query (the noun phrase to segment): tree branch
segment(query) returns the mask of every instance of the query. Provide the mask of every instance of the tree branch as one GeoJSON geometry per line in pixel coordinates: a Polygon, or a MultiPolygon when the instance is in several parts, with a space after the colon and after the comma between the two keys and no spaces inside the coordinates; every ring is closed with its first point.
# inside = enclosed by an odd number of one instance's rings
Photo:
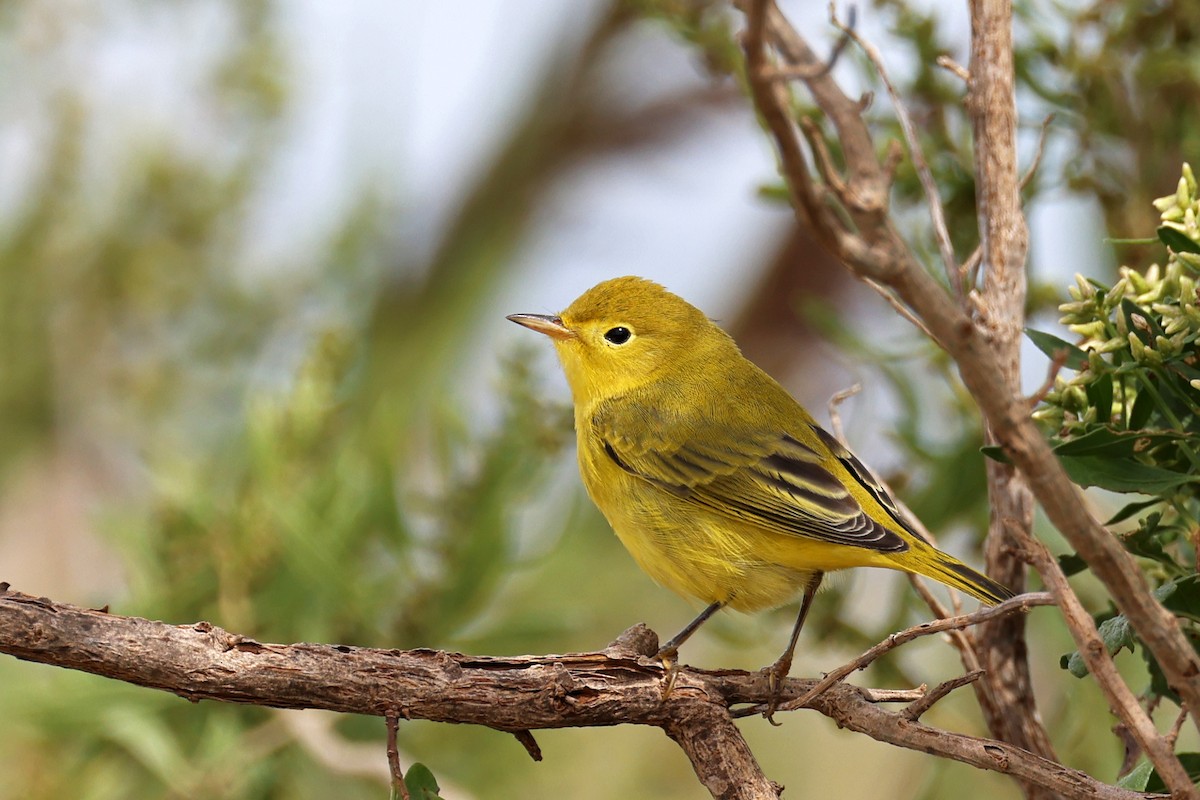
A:
{"type": "MultiPolygon", "coordinates": [[[[988,336],[1010,397],[1021,397],[1020,351],[1025,312],[1028,233],[1020,201],[1017,148],[1017,121],[1011,0],[971,0],[971,58],[967,107],[973,124],[977,215],[984,280],[980,296],[983,311],[979,324],[988,336]]],[[[988,697],[983,705],[993,735],[1050,758],[1057,756],[1037,710],[1025,641],[1025,619],[1011,618],[978,629],[979,653],[988,675],[979,686],[988,697]]],[[[986,459],[990,506],[990,520],[985,552],[989,574],[1018,593],[1025,587],[1025,565],[1014,553],[1011,525],[1032,531],[1034,498],[1022,473],[1013,466],[986,459]]],[[[1046,794],[1025,786],[1028,798],[1045,798],[1046,794]]],[[[985,436],[989,444],[995,441],[990,429],[985,436]]]]}
{"type": "Polygon", "coordinates": [[[1024,611],[1035,606],[1054,604],[1054,597],[1048,593],[1033,593],[1014,597],[997,606],[984,607],[973,613],[954,617],[947,617],[917,625],[892,635],[844,665],[830,672],[807,693],[796,700],[780,706],[781,711],[808,706],[819,695],[854,672],[862,670],[887,652],[917,638],[943,632],[958,630],[981,623],[1018,615],[1013,611],[1024,611]]]}
{"type": "MultiPolygon", "coordinates": [[[[4,590],[0,583],[0,651],[18,658],[71,668],[177,694],[191,701],[206,699],[284,708],[314,708],[387,717],[473,724],[520,735],[533,729],[638,724],[659,727],[685,750],[702,782],[715,797],[733,800],[777,799],[781,789],[763,775],[731,717],[733,705],[766,705],[772,693],[768,674],[681,668],[665,698],[666,672],[654,657],[658,637],[640,625],[631,629],[604,651],[547,656],[481,657],[430,650],[384,650],[338,645],[260,643],[207,624],[176,625],[71,606],[4,590]]],[[[812,707],[841,725],[884,741],[1015,776],[1069,797],[1132,800],[1143,795],[1114,787],[1010,745],[937,729],[875,706],[876,701],[911,702],[929,693],[875,691],[839,683],[813,700],[812,707]]],[[[813,689],[815,682],[790,678],[783,687],[784,701],[797,698],[813,689]]]]}
{"type": "MultiPolygon", "coordinates": [[[[979,325],[924,269],[891,224],[885,209],[888,186],[860,110],[839,90],[829,74],[803,80],[816,103],[835,124],[841,138],[847,196],[871,198],[875,201],[847,210],[856,225],[847,227],[836,216],[807,214],[809,199],[821,193],[812,184],[790,114],[789,96],[778,81],[767,81],[760,72],[768,60],[768,37],[784,60],[802,67],[817,62],[805,41],[768,0],[746,2],[747,24],[744,41],[752,97],[777,144],[783,174],[820,240],[859,276],[885,283],[925,324],[933,336],[955,361],[963,382],[979,406],[991,434],[1022,473],[1048,517],[1105,586],[1163,670],[1170,685],[1190,708],[1200,708],[1200,662],[1174,616],[1151,594],[1139,569],[1118,541],[1088,512],[1079,493],[1031,419],[1023,397],[1011,390],[1005,359],[992,342],[992,331],[979,325]]],[[[1089,669],[1102,668],[1093,633],[1072,625],[1071,633],[1089,669]]],[[[1015,234],[992,231],[989,246],[1001,249],[1015,234]]],[[[1198,796],[1193,785],[1167,784],[1182,796],[1198,796]]],[[[1021,248],[1001,250],[1010,260],[1021,248]]]]}

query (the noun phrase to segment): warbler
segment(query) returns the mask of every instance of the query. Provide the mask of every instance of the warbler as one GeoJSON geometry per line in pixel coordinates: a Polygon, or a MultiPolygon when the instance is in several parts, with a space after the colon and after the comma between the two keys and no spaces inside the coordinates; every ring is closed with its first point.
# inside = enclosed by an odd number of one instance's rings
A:
{"type": "Polygon", "coordinates": [[[989,605],[1013,596],[1008,589],[931,545],[904,519],[895,502],[867,468],[767,374],[742,355],[734,340],[691,304],[648,279],[621,277],[597,284],[558,315],[514,314],[506,318],[552,338],[573,398],[580,473],[588,493],[642,569],[666,588],[707,603],[705,610],[657,653],[665,663],[675,658],[679,647],[701,624],[722,607],[748,612],[780,606],[804,594],[788,647],[771,668],[772,683],[778,685],[789,672],[797,638],[824,573],[852,567],[882,567],[922,575],[961,590],[989,605]]]}

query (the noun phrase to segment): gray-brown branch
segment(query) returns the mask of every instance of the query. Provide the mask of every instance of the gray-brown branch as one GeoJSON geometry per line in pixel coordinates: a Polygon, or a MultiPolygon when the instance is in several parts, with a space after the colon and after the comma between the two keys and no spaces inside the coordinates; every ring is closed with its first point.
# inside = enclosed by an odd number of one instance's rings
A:
{"type": "MultiPolygon", "coordinates": [[[[736,800],[778,797],[780,788],[765,777],[730,716],[732,705],[764,705],[771,695],[767,674],[681,668],[669,695],[664,698],[665,673],[660,663],[651,657],[658,639],[643,627],[633,628],[603,652],[503,658],[465,655],[425,649],[403,651],[314,644],[266,644],[230,633],[205,622],[177,625],[76,607],[5,590],[0,584],[0,651],[21,659],[74,669],[173,693],[194,702],[205,699],[283,708],[305,708],[479,725],[516,734],[535,729],[639,724],[660,727],[685,750],[699,778],[715,797],[736,800]]],[[[1011,775],[1067,797],[1133,800],[1144,795],[1115,787],[1011,745],[939,730],[873,704],[879,694],[841,683],[814,700],[811,707],[843,726],[883,741],[1011,775]]],[[[784,700],[802,696],[816,682],[789,678],[784,688],[784,700]]]]}
{"type": "MultiPolygon", "coordinates": [[[[971,61],[967,106],[973,123],[978,225],[984,281],[979,293],[981,312],[978,324],[988,332],[1009,396],[1021,397],[1020,355],[1025,313],[1028,234],[1020,199],[1017,148],[1017,117],[1011,6],[1009,0],[973,0],[971,4],[971,61]]],[[[995,736],[1054,760],[1055,753],[1036,706],[1028,660],[1023,619],[1010,618],[977,630],[978,652],[989,674],[981,686],[989,727],[995,736]]],[[[1025,588],[1024,563],[1013,555],[1015,549],[1009,530],[1014,525],[1029,533],[1033,524],[1033,495],[1022,473],[1012,465],[986,461],[991,515],[986,547],[988,573],[1018,593],[1025,588]]],[[[1024,792],[1029,800],[1049,800],[1047,794],[1027,785],[1024,792]]]]}

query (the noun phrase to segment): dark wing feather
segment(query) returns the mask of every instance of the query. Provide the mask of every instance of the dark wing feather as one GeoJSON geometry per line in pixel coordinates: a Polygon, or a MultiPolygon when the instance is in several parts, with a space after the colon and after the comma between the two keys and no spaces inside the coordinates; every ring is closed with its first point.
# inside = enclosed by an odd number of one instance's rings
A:
{"type": "Polygon", "coordinates": [[[624,403],[619,407],[602,407],[593,419],[594,433],[603,440],[605,452],[619,467],[675,496],[730,517],[785,534],[798,535],[829,542],[891,552],[908,549],[902,537],[867,514],[836,473],[839,466],[866,490],[904,530],[911,530],[900,519],[892,501],[853,455],[815,425],[811,426],[832,454],[825,456],[788,434],[749,427],[719,428],[694,421],[662,419],[659,411],[624,403]],[[669,444],[664,437],[628,435],[636,420],[636,430],[667,431],[686,434],[681,444],[669,444]],[[734,446],[712,444],[733,441],[734,446]]]}
{"type": "Polygon", "coordinates": [[[895,523],[920,541],[931,543],[905,519],[891,496],[863,463],[844,445],[825,430],[814,424],[810,427],[845,468],[884,510],[895,523]]]}

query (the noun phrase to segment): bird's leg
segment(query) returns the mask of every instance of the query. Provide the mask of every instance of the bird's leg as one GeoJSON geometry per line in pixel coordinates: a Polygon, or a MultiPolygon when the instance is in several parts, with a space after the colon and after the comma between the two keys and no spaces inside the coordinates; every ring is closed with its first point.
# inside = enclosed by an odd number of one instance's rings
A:
{"type": "Polygon", "coordinates": [[[813,600],[823,578],[823,573],[818,571],[812,573],[807,582],[797,618],[792,631],[789,643],[786,649],[771,667],[768,677],[770,692],[770,698],[767,710],[764,715],[771,724],[777,725],[773,719],[773,713],[778,705],[784,682],[790,671],[797,642],[813,600]]]}
{"type": "Polygon", "coordinates": [[[707,606],[699,615],[690,622],[677,634],[658,650],[656,658],[664,661],[673,660],[680,646],[693,635],[696,630],[723,606],[722,601],[716,601],[707,606]]]}
{"type": "Polygon", "coordinates": [[[678,669],[678,665],[674,663],[679,647],[706,621],[722,607],[723,603],[719,601],[715,601],[708,606],[695,618],[658,650],[655,658],[659,659],[668,671],[668,679],[666,688],[664,692],[664,698],[669,694],[673,688],[678,669]]]}

